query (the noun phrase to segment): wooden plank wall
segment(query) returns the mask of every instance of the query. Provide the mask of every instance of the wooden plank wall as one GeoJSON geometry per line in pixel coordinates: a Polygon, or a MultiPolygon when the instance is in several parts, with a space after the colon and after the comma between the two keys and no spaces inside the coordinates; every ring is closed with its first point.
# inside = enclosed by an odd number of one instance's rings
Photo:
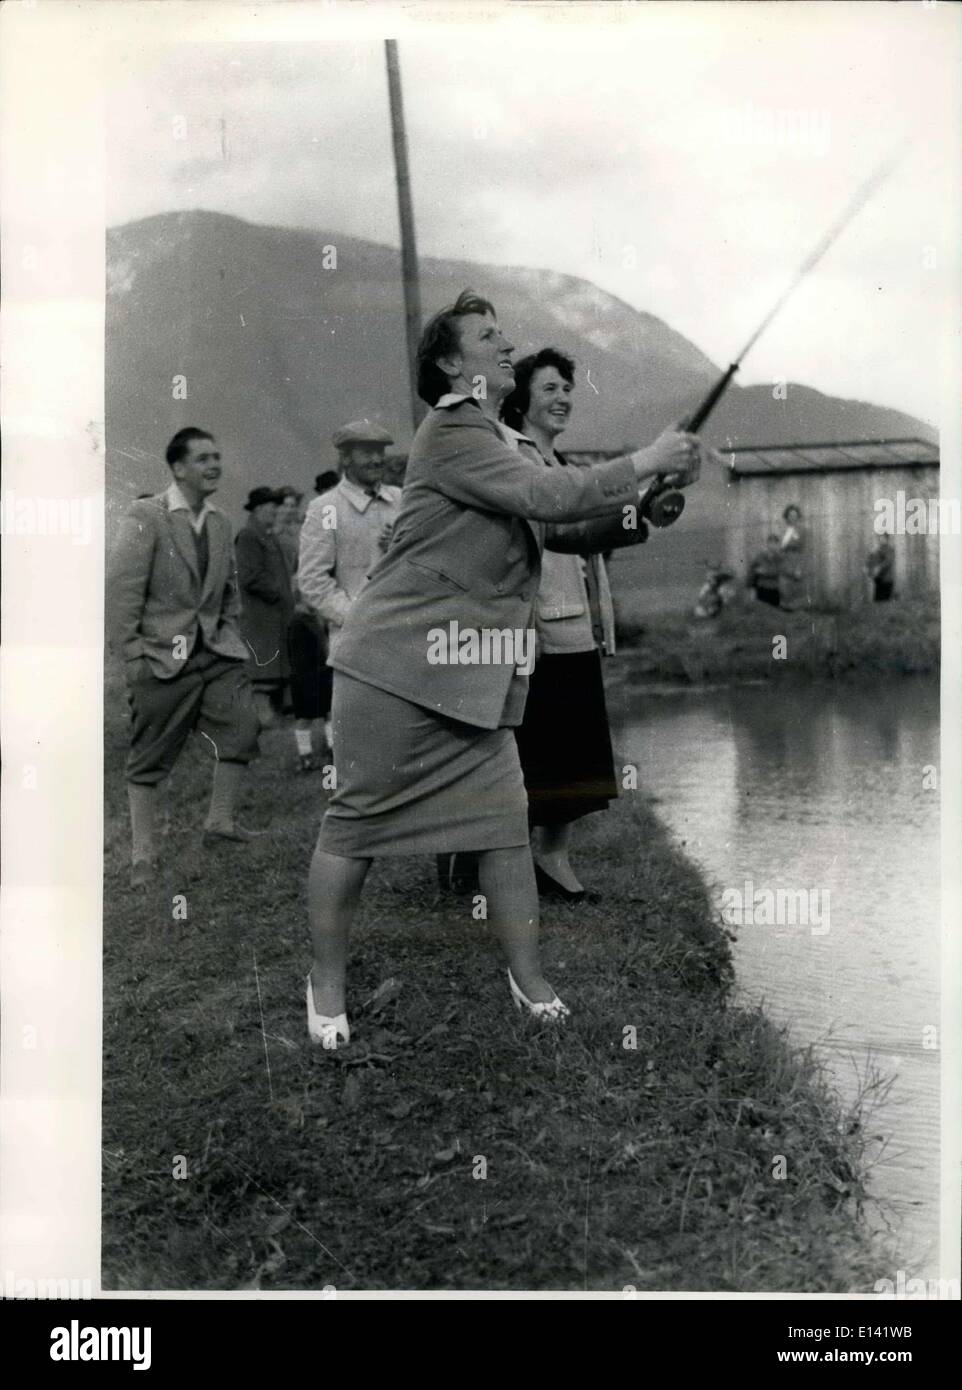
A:
{"type": "MultiPolygon", "coordinates": [[[[727,536],[727,558],[738,580],[743,583],[751,557],[763,547],[768,531],[784,532],[783,509],[793,503],[801,508],[807,531],[807,565],[813,604],[818,607],[850,607],[867,600],[870,592],[864,571],[866,556],[876,543],[874,527],[876,499],[890,498],[894,504],[900,489],[907,498],[938,498],[939,470],[933,465],[785,475],[732,475],[733,514],[727,536]]],[[[939,586],[939,536],[929,534],[892,536],[896,557],[896,593],[903,598],[937,594],[939,586]]]]}

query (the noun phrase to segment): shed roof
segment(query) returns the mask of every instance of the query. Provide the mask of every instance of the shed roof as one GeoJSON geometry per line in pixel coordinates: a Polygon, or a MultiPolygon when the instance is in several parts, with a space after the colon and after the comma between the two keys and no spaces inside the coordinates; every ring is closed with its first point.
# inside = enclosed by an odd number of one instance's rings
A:
{"type": "Polygon", "coordinates": [[[939,466],[939,446],[917,438],[883,440],[745,447],[725,450],[731,471],[735,476],[843,471],[892,467],[939,466]]]}

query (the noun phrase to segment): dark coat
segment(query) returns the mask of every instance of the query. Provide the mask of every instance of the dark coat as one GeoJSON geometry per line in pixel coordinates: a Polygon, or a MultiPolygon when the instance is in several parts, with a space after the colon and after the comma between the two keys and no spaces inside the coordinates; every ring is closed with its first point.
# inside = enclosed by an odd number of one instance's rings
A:
{"type": "Polygon", "coordinates": [[[251,657],[251,679],[255,682],[285,680],[291,675],[287,647],[287,631],[294,607],[288,566],[276,537],[264,532],[251,520],[243,527],[236,539],[237,569],[242,608],[240,626],[251,657]]]}

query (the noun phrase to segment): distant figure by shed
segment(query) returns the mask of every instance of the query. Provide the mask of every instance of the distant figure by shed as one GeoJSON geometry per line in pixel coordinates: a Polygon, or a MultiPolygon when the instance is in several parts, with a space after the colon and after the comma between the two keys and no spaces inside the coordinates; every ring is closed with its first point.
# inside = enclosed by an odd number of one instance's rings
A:
{"type": "Polygon", "coordinates": [[[866,571],[872,584],[872,597],[874,602],[887,602],[893,597],[895,576],[895,552],[889,535],[883,532],[877,543],[869,553],[866,562],[866,571]]]}
{"type": "MultiPolygon", "coordinates": [[[[750,573],[768,535],[789,525],[785,512],[794,506],[803,517],[805,603],[815,609],[848,608],[866,601],[866,535],[881,538],[885,516],[912,514],[911,499],[919,499],[917,511],[939,496],[939,446],[917,439],[891,439],[871,442],[811,444],[742,448],[725,451],[729,462],[728,567],[738,574],[750,573]]],[[[891,536],[885,564],[899,575],[899,597],[920,598],[939,594],[939,537],[935,528],[925,531],[909,527],[908,533],[891,536]]]]}

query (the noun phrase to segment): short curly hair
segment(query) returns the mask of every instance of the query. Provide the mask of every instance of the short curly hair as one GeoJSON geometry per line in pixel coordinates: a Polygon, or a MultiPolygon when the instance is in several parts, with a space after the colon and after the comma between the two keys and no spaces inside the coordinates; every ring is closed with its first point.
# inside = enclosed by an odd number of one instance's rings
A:
{"type": "Polygon", "coordinates": [[[457,319],[473,314],[497,316],[493,305],[472,290],[464,289],[453,304],[444,308],[431,319],[423,330],[417,350],[416,369],[418,395],[432,407],[449,389],[448,379],[437,364],[438,358],[451,355],[460,351],[460,339],[457,324],[457,319]]]}
{"type": "Polygon", "coordinates": [[[515,386],[510,394],[501,405],[501,418],[510,427],[520,431],[530,405],[530,387],[535,372],[546,367],[555,367],[565,382],[574,385],[575,363],[572,359],[555,348],[547,347],[536,353],[525,357],[515,364],[515,386]]]}

